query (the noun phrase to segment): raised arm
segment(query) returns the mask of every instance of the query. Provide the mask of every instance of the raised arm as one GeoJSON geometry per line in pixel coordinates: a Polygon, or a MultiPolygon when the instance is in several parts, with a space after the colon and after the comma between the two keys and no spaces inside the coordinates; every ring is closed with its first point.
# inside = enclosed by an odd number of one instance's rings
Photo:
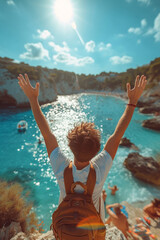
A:
{"type": "Polygon", "coordinates": [[[44,138],[47,149],[47,150],[49,157],[51,153],[58,145],[57,141],[54,135],[51,131],[48,123],[45,117],[42,112],[38,101],[39,91],[39,83],[36,83],[36,87],[34,89],[31,85],[27,74],[26,73],[24,78],[23,75],[20,74],[18,78],[19,82],[18,82],[21,88],[27,97],[28,97],[31,107],[34,117],[40,130],[42,135],[44,138]]]}
{"type": "Polygon", "coordinates": [[[136,77],[135,84],[134,88],[132,90],[129,83],[127,83],[127,89],[128,99],[128,103],[124,112],[118,123],[114,132],[109,138],[105,145],[104,150],[105,150],[109,153],[113,160],[114,158],[116,153],[121,139],[123,136],[132,118],[134,111],[135,108],[139,98],[140,98],[145,87],[147,82],[146,78],[143,74],[140,79],[140,77],[138,76],[136,77]]]}
{"type": "Polygon", "coordinates": [[[117,219],[118,218],[116,214],[111,210],[111,208],[118,207],[122,208],[120,207],[122,206],[118,203],[114,203],[114,204],[107,205],[106,208],[107,212],[110,216],[111,217],[117,219]]]}
{"type": "Polygon", "coordinates": [[[108,189],[112,190],[114,188],[110,186],[110,183],[108,183],[108,189]]]}

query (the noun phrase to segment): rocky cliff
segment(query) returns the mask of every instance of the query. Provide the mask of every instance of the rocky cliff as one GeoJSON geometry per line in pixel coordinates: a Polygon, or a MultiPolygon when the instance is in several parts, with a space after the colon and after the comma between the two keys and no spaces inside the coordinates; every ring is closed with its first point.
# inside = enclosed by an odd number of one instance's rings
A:
{"type": "Polygon", "coordinates": [[[125,72],[119,73],[108,72],[103,72],[97,75],[93,75],[91,74],[87,75],[83,74],[77,75],[75,73],[54,69],[43,68],[40,66],[34,67],[24,63],[24,62],[19,63],[15,63],[13,59],[5,58],[0,58],[0,107],[15,106],[28,106],[28,101],[19,87],[17,83],[17,77],[19,73],[23,74],[28,73],[32,84],[35,85],[36,81],[40,81],[40,93],[39,100],[41,104],[50,102],[54,101],[59,94],[67,95],[68,94],[73,94],[77,92],[86,90],[103,91],[113,91],[118,93],[121,92],[126,92],[126,83],[130,82],[132,87],[134,84],[134,82],[137,75],[142,75],[143,74],[147,76],[148,82],[144,96],[140,102],[138,106],[144,108],[139,111],[146,113],[153,113],[160,114],[160,58],[154,59],[156,60],[150,62],[150,64],[139,67],[135,69],[129,69],[125,72]]]}
{"type": "Polygon", "coordinates": [[[13,59],[4,58],[0,58],[0,106],[3,107],[13,106],[20,107],[26,107],[30,105],[27,98],[19,87],[17,77],[19,73],[23,74],[27,72],[30,78],[31,82],[34,86],[37,81],[40,82],[40,91],[39,100],[40,104],[52,102],[57,98],[57,95],[62,94],[64,95],[76,93],[77,91],[77,87],[76,76],[74,73],[66,72],[60,70],[54,69],[53,70],[45,68],[39,67],[41,66],[35,67],[29,66],[28,64],[22,63],[14,63],[13,59]]]}

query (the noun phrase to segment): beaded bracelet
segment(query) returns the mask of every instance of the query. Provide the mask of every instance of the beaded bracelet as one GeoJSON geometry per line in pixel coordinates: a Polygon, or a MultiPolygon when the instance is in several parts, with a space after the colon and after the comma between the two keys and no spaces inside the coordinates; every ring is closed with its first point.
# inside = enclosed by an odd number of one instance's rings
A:
{"type": "Polygon", "coordinates": [[[129,106],[136,107],[136,105],[134,104],[126,104],[129,106]]]}

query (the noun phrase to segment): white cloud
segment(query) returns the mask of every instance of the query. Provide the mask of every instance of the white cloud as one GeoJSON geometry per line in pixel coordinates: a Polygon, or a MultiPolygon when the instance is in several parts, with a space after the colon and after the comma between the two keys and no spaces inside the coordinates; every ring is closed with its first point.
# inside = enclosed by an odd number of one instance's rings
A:
{"type": "Polygon", "coordinates": [[[90,41],[85,44],[85,48],[87,52],[94,52],[95,46],[96,46],[94,41],[92,40],[90,41]]]}
{"type": "Polygon", "coordinates": [[[147,32],[146,31],[145,35],[151,35],[155,33],[155,32],[154,28],[149,28],[147,32]]]}
{"type": "Polygon", "coordinates": [[[15,5],[15,2],[12,0],[7,0],[7,4],[10,5],[15,5]]]}
{"type": "Polygon", "coordinates": [[[137,0],[137,1],[142,3],[148,5],[150,4],[151,0],[137,0]]]}
{"type": "Polygon", "coordinates": [[[39,28],[37,31],[39,35],[37,36],[42,39],[46,39],[50,37],[52,37],[53,39],[53,37],[49,31],[47,30],[43,30],[42,32],[39,28]]]}
{"type": "Polygon", "coordinates": [[[90,57],[76,58],[78,57],[72,56],[70,55],[72,54],[65,52],[59,52],[58,54],[53,56],[53,60],[54,58],[55,62],[58,62],[63,63],[67,65],[82,66],[87,65],[85,64],[90,64],[94,63],[94,59],[90,57]]]}
{"type": "Polygon", "coordinates": [[[20,54],[20,58],[25,59],[35,60],[39,60],[46,59],[44,58],[50,59],[49,55],[48,50],[47,50],[43,47],[42,43],[38,42],[40,43],[28,43],[24,45],[24,46],[27,51],[28,52],[26,52],[22,54],[20,54]]]}
{"type": "Polygon", "coordinates": [[[110,49],[112,47],[111,43],[104,44],[102,41],[98,46],[99,51],[104,51],[110,49]]]}
{"type": "Polygon", "coordinates": [[[131,62],[132,62],[133,58],[129,56],[124,56],[120,57],[118,56],[114,56],[110,58],[110,62],[114,65],[123,64],[127,64],[131,62]]]}
{"type": "Polygon", "coordinates": [[[130,27],[128,30],[129,33],[134,33],[132,34],[140,35],[142,33],[143,29],[147,24],[147,23],[146,19],[142,19],[141,22],[141,27],[137,27],[137,28],[130,27]]]}
{"type": "MultiPolygon", "coordinates": [[[[137,2],[139,2],[143,4],[149,5],[151,2],[151,0],[137,0],[137,2]]],[[[126,0],[126,2],[130,3],[134,0],[126,0]]]]}
{"type": "Polygon", "coordinates": [[[134,28],[132,27],[128,29],[129,34],[130,33],[133,33],[138,35],[141,34],[141,29],[139,28],[134,28]]]}
{"type": "Polygon", "coordinates": [[[155,19],[154,21],[154,25],[153,28],[149,28],[145,35],[153,35],[154,34],[155,41],[158,42],[160,41],[160,12],[155,19]]]}
{"type": "Polygon", "coordinates": [[[62,45],[64,46],[60,47],[62,46],[56,44],[53,42],[49,42],[49,44],[52,48],[53,46],[54,51],[59,52],[69,52],[70,50],[66,42],[63,42],[62,45]]]}
{"type": "Polygon", "coordinates": [[[121,38],[125,36],[124,34],[118,34],[117,36],[121,38]]]}
{"type": "Polygon", "coordinates": [[[154,22],[154,24],[155,36],[154,34],[155,41],[160,41],[160,13],[159,13],[154,22]]]}
{"type": "Polygon", "coordinates": [[[146,19],[142,19],[141,22],[141,27],[144,27],[148,24],[147,23],[146,19]]]}
{"type": "Polygon", "coordinates": [[[137,44],[141,44],[141,40],[139,38],[137,41],[137,44]]]}
{"type": "Polygon", "coordinates": [[[14,58],[13,63],[20,63],[20,61],[15,59],[14,58]]]}

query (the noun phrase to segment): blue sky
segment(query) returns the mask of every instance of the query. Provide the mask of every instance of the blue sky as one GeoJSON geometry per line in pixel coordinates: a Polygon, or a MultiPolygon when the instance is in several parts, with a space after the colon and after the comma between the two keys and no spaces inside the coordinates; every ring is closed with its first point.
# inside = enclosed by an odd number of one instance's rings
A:
{"type": "Polygon", "coordinates": [[[78,73],[93,74],[97,74],[103,71],[109,72],[110,71],[122,72],[129,68],[135,68],[143,65],[160,56],[160,0],[0,0],[0,56],[12,58],[17,62],[24,62],[34,66],[40,65],[44,67],[61,69],[78,73]]]}

